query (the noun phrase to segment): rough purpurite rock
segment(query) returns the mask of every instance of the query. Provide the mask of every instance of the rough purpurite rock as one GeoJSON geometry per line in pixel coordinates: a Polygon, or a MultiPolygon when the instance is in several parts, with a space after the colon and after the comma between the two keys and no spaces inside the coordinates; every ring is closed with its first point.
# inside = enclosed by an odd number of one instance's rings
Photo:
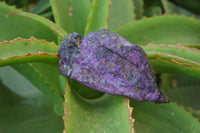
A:
{"type": "Polygon", "coordinates": [[[61,74],[71,79],[73,79],[91,88],[99,91],[108,93],[112,94],[123,95],[134,99],[140,101],[164,102],[168,102],[167,98],[161,91],[157,86],[154,71],[143,49],[135,44],[131,43],[116,33],[109,32],[108,30],[102,30],[95,32],[91,32],[87,35],[83,37],[79,34],[75,33],[69,34],[64,38],[58,52],[59,61],[58,68],[61,74]]]}

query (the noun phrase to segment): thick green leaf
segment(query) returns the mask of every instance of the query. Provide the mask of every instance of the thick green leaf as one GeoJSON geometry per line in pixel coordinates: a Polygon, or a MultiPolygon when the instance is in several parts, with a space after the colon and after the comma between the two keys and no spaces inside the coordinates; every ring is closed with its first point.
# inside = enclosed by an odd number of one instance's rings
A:
{"type": "MultiPolygon", "coordinates": [[[[33,36],[39,39],[44,39],[50,41],[57,41],[57,34],[48,27],[51,27],[53,28],[52,23],[49,21],[43,18],[40,20],[41,16],[38,21],[38,17],[26,16],[27,17],[21,16],[11,16],[7,17],[8,14],[14,11],[21,11],[13,7],[7,5],[3,3],[0,3],[0,23],[1,21],[0,28],[0,41],[9,40],[16,39],[14,38],[20,37],[25,38],[29,38],[32,36],[33,36]],[[44,25],[44,23],[47,24],[51,23],[49,26],[48,25],[44,25]]],[[[51,60],[51,58],[49,59],[48,60],[49,56],[44,56],[40,57],[47,61],[50,60],[51,60]]],[[[19,60],[21,61],[24,60],[24,62],[27,60],[23,59],[23,58],[19,60]]],[[[57,32],[59,28],[58,29],[55,27],[59,27],[58,26],[53,27],[56,28],[56,30],[57,32]]],[[[36,58],[34,57],[33,57],[34,60],[36,58]]],[[[23,15],[27,15],[26,13],[23,15]]],[[[29,58],[27,61],[29,62],[29,58]]],[[[47,76],[42,75],[45,77],[47,76]]],[[[31,57],[30,55],[30,58],[33,58],[31,57]]],[[[32,69],[31,66],[30,69],[32,69]]],[[[29,66],[28,64],[27,67],[29,66]]]]}
{"type": "MultiPolygon", "coordinates": [[[[46,24],[51,23],[51,22],[45,19],[45,21],[48,21],[48,23],[45,22],[44,23],[40,22],[43,21],[44,18],[40,20],[36,20],[35,17],[28,17],[29,15],[25,17],[23,16],[9,16],[7,17],[8,14],[14,11],[21,11],[11,6],[9,6],[3,3],[0,3],[0,23],[1,21],[0,28],[0,41],[8,40],[12,40],[18,37],[25,38],[29,38],[32,36],[33,36],[39,39],[44,39],[48,41],[57,41],[57,34],[54,30],[50,29],[50,26],[52,25],[43,25],[46,24]]],[[[59,31],[57,28],[56,31],[59,31]]],[[[56,27],[58,27],[57,25],[56,27]]]]}
{"type": "Polygon", "coordinates": [[[19,38],[12,41],[6,41],[0,44],[0,54],[1,52],[0,61],[0,66],[9,65],[18,63],[29,62],[41,62],[52,63],[55,65],[49,65],[41,63],[36,63],[31,65],[25,64],[18,65],[12,66],[25,77],[30,80],[31,84],[32,83],[46,94],[48,95],[51,100],[57,104],[60,104],[61,102],[62,97],[60,96],[62,92],[60,87],[59,78],[58,80],[59,73],[56,65],[58,60],[57,57],[58,46],[54,43],[50,43],[44,40],[39,40],[34,38],[28,39],[23,39],[19,38]],[[31,77],[29,73],[33,73],[31,77]],[[37,79],[36,81],[34,80],[37,79]]]}
{"type": "Polygon", "coordinates": [[[41,62],[52,63],[57,64],[58,58],[57,60],[57,56],[58,46],[54,44],[56,43],[51,43],[44,40],[39,40],[32,37],[33,38],[28,39],[24,39],[18,38],[14,40],[10,41],[5,41],[1,43],[0,44],[0,54],[1,52],[0,59],[0,66],[2,66],[19,63],[30,62],[41,62]]]}
{"type": "MultiPolygon", "coordinates": [[[[0,54],[1,52],[0,59],[0,66],[10,65],[12,64],[29,62],[43,62],[41,63],[37,63],[31,64],[34,66],[34,70],[32,66],[30,69],[30,74],[32,72],[31,71],[35,71],[39,72],[42,76],[45,76],[45,79],[48,84],[58,93],[56,94],[61,94],[62,92],[60,87],[59,78],[58,79],[59,73],[57,67],[57,63],[58,61],[57,56],[58,46],[53,43],[48,42],[44,40],[39,40],[34,38],[28,39],[23,39],[19,38],[12,41],[7,41],[0,43],[0,54]],[[45,64],[43,63],[49,63],[52,65],[45,64]]],[[[39,89],[42,88],[38,86],[39,89]]],[[[26,67],[30,67],[29,65],[26,67]]]]}
{"type": "Polygon", "coordinates": [[[113,30],[117,30],[119,27],[124,25],[133,21],[135,17],[135,15],[133,11],[134,11],[134,5],[132,0],[123,0],[123,2],[120,0],[113,0],[111,5],[109,17],[108,29],[112,31],[113,30]],[[125,9],[127,10],[124,10],[125,9]]]}
{"type": "Polygon", "coordinates": [[[161,0],[162,3],[165,11],[167,14],[174,14],[175,13],[179,15],[194,16],[198,18],[200,17],[200,16],[197,15],[183,8],[178,6],[167,0],[161,0]]]}
{"type": "Polygon", "coordinates": [[[200,54],[200,50],[193,48],[189,48],[179,44],[177,45],[163,45],[165,44],[157,45],[150,44],[148,45],[143,47],[145,51],[149,54],[162,54],[167,56],[168,55],[172,55],[180,57],[188,60],[194,63],[199,63],[198,65],[200,65],[200,54]]]}
{"type": "Polygon", "coordinates": [[[73,133],[79,132],[88,133],[92,132],[99,133],[105,132],[114,133],[121,133],[123,132],[128,133],[133,132],[133,119],[131,118],[131,114],[132,110],[129,106],[129,100],[121,96],[117,96],[105,94],[105,95],[97,99],[93,100],[86,100],[81,98],[68,86],[66,89],[65,102],[64,107],[65,105],[65,117],[64,115],[65,128],[66,132],[73,133]]]}
{"type": "Polygon", "coordinates": [[[143,102],[132,101],[131,106],[133,106],[134,110],[133,111],[133,117],[135,120],[134,128],[137,133],[142,133],[146,132],[151,133],[161,133],[159,132],[166,133],[194,133],[192,132],[198,133],[200,130],[200,126],[199,121],[195,118],[189,113],[179,106],[173,103],[163,104],[159,104],[143,102]]]}
{"type": "Polygon", "coordinates": [[[143,10],[144,6],[144,1],[142,0],[133,0],[134,4],[135,13],[136,17],[136,19],[141,19],[143,17],[144,9],[143,10]]]}
{"type": "MultiPolygon", "coordinates": [[[[13,39],[18,37],[29,38],[32,36],[34,36],[37,38],[41,39],[45,39],[49,41],[57,41],[57,34],[55,31],[60,31],[56,27],[59,27],[51,23],[50,21],[46,20],[43,21],[43,18],[38,20],[38,17],[36,17],[32,18],[32,15],[29,19],[29,16],[23,17],[25,16],[11,16],[7,17],[8,14],[14,11],[20,11],[15,8],[7,5],[3,3],[0,3],[0,23],[1,21],[0,30],[0,41],[9,40],[13,39]],[[44,25],[46,24],[51,24],[49,25],[44,25]],[[53,28],[56,28],[55,30],[53,28]]],[[[14,68],[25,77],[32,82],[36,79],[37,79],[39,80],[37,85],[39,89],[43,88],[43,86],[45,86],[44,90],[48,91],[46,92],[49,98],[55,103],[61,106],[62,106],[62,98],[59,94],[57,90],[59,90],[59,88],[53,88],[53,86],[50,87],[51,83],[48,83],[48,78],[49,74],[44,75],[44,73],[43,72],[42,76],[44,80],[40,80],[39,79],[41,79],[41,74],[37,73],[38,70],[28,64],[23,64],[23,69],[20,64],[16,64],[14,68]],[[32,78],[30,75],[31,73],[36,73],[32,78]],[[47,92],[50,91],[50,94],[47,92]]],[[[48,56],[43,56],[45,57],[40,57],[47,61],[52,59],[51,57],[49,60],[48,56]]],[[[23,15],[27,15],[25,12],[23,15]]],[[[56,78],[55,74],[50,76],[55,76],[56,78]]],[[[21,60],[18,62],[22,61],[22,59],[18,59],[21,60]]],[[[29,58],[27,61],[30,62],[29,58]]],[[[58,59],[54,56],[56,60],[58,59]]],[[[23,84],[23,82],[20,83],[23,84]]]]}
{"type": "Polygon", "coordinates": [[[111,5],[111,0],[103,0],[105,1],[99,0],[93,0],[92,4],[91,5],[91,9],[89,14],[87,23],[85,31],[85,35],[91,31],[97,31],[103,29],[107,29],[108,27],[109,14],[111,5]]]}
{"type": "Polygon", "coordinates": [[[151,43],[156,44],[171,44],[171,45],[175,44],[180,43],[183,45],[196,44],[200,44],[200,33],[199,35],[200,27],[200,21],[194,18],[190,18],[185,16],[169,16],[165,15],[163,16],[154,17],[150,18],[146,18],[138,21],[133,22],[133,23],[123,27],[121,29],[117,31],[119,34],[127,39],[132,42],[141,45],[145,45],[151,42],[151,43]]]}
{"type": "Polygon", "coordinates": [[[23,63],[39,62],[44,62],[50,64],[56,64],[58,60],[57,59],[57,55],[53,54],[27,54],[29,55],[21,56],[17,56],[9,58],[4,60],[0,60],[0,67],[3,66],[14,64],[23,63]]]}
{"type": "Polygon", "coordinates": [[[39,22],[43,25],[47,27],[51,30],[58,36],[62,39],[67,33],[60,27],[54,23],[47,19],[38,15],[33,14],[31,13],[19,11],[13,11],[15,12],[10,12],[12,13],[8,14],[8,16],[12,15],[10,16],[21,16],[29,18],[29,21],[33,21],[32,20],[39,22]]]}
{"type": "Polygon", "coordinates": [[[144,49],[147,53],[147,55],[150,59],[155,71],[158,73],[177,73],[182,74],[200,79],[200,52],[198,49],[190,48],[185,47],[181,45],[172,46],[168,45],[148,45],[144,47],[144,49]]]}
{"type": "Polygon", "coordinates": [[[193,89],[197,89],[196,85],[200,86],[199,77],[200,73],[197,71],[192,70],[195,65],[200,63],[200,51],[196,49],[192,48],[187,48],[180,45],[174,46],[159,45],[161,46],[152,45],[150,46],[146,46],[149,47],[145,50],[150,50],[150,53],[157,53],[154,58],[159,58],[156,64],[156,60],[151,60],[152,65],[153,64],[154,68],[157,72],[159,71],[172,73],[176,73],[182,74],[179,78],[175,75],[164,74],[161,79],[162,81],[160,87],[166,90],[165,94],[169,97],[170,101],[174,101],[178,103],[180,105],[184,105],[186,110],[192,112],[193,116],[200,118],[199,108],[198,110],[196,109],[195,111],[194,104],[197,108],[199,99],[194,94],[199,95],[198,91],[193,89]],[[170,62],[170,60],[165,60],[169,57],[167,57],[162,61],[161,62],[162,57],[158,56],[160,54],[167,56],[179,56],[177,57],[173,57],[170,62]],[[181,60],[185,60],[185,64],[184,61],[182,63],[176,59],[181,58],[183,59],[181,60]],[[183,75],[186,75],[191,76],[189,77],[185,77],[184,79],[183,75]],[[192,62],[196,64],[193,65],[189,64],[192,62]],[[161,64],[165,62],[168,62],[168,64],[161,64]],[[190,78],[194,77],[198,79],[196,79],[190,78]],[[172,88],[174,89],[169,89],[172,88]]]}
{"type": "Polygon", "coordinates": [[[59,25],[69,33],[76,32],[82,34],[84,33],[85,25],[86,27],[87,17],[89,13],[90,5],[90,0],[51,0],[51,4],[54,15],[55,20],[58,25],[59,25]]]}
{"type": "Polygon", "coordinates": [[[200,79],[199,74],[200,74],[199,69],[195,69],[191,66],[184,63],[180,63],[176,61],[170,60],[161,59],[157,58],[159,59],[152,59],[150,60],[153,67],[156,73],[170,73],[183,74],[187,76],[195,78],[200,79]]]}
{"type": "Polygon", "coordinates": [[[57,116],[53,111],[53,107],[51,102],[36,88],[28,81],[23,77],[16,72],[10,72],[14,70],[12,69],[8,69],[8,67],[3,67],[5,68],[0,68],[0,77],[4,76],[5,78],[3,79],[1,78],[2,82],[0,82],[0,132],[5,133],[14,133],[12,132],[19,133],[47,133],[45,132],[52,133],[61,133],[64,128],[64,125],[61,117],[57,116]],[[7,87],[3,86],[2,83],[9,85],[7,87]],[[23,82],[23,85],[20,83],[23,82]],[[9,83],[4,83],[7,82],[9,83]]]}
{"type": "MultiPolygon", "coordinates": [[[[57,58],[56,54],[58,49],[58,47],[51,45],[45,44],[44,45],[45,41],[40,41],[44,43],[40,43],[40,44],[36,41],[37,42],[32,42],[29,46],[25,47],[23,46],[30,43],[25,42],[17,48],[13,49],[12,48],[10,49],[15,50],[10,52],[10,54],[16,55],[20,55],[15,51],[19,51],[24,53],[22,54],[28,54],[28,57],[27,55],[18,57],[19,58],[11,58],[2,62],[6,66],[6,62],[11,64],[14,63],[19,63],[35,61],[57,64],[57,58]],[[55,53],[53,54],[45,54],[45,52],[48,53],[55,53]],[[35,54],[32,54],[34,50],[35,54]]],[[[26,66],[27,70],[25,71],[31,71],[26,73],[20,73],[26,77],[29,77],[28,73],[30,73],[34,71],[40,72],[44,79],[45,80],[41,80],[41,82],[47,82],[51,86],[46,87],[46,89],[49,87],[54,89],[52,90],[57,92],[56,95],[60,95],[61,94],[61,90],[58,83],[59,78],[55,78],[59,76],[58,72],[57,67],[48,65],[46,64],[42,64],[38,65],[38,64],[33,66],[37,68],[30,67],[29,65],[26,66]],[[47,69],[47,68],[51,68],[52,69],[47,69]],[[52,70],[51,71],[51,72],[48,71],[52,70]],[[54,77],[52,78],[49,77],[54,77]]],[[[22,16],[29,17],[33,20],[30,21],[33,21],[40,22],[41,26],[42,26],[47,27],[53,31],[57,35],[61,37],[61,39],[64,35],[68,34],[66,32],[56,25],[48,20],[36,15],[31,14],[23,12],[12,12],[12,15],[17,15],[22,16]]],[[[32,28],[33,27],[34,29],[31,29],[32,32],[36,29],[37,32],[35,32],[31,35],[33,35],[37,36],[38,32],[38,29],[43,30],[43,28],[42,27],[40,28],[39,26],[35,28],[34,26],[35,25],[31,25],[29,29],[32,28]]],[[[56,102],[58,100],[56,100],[52,97],[51,97],[53,102],[54,100],[57,105],[58,104],[61,105],[60,102],[56,102]]],[[[43,87],[39,85],[37,86],[40,90],[43,87]]],[[[15,67],[21,68],[21,66],[19,66],[15,65],[15,67]]],[[[50,31],[45,31],[49,33],[50,35],[50,31]]],[[[34,78],[37,78],[36,74],[34,78]]],[[[33,80],[30,77],[29,80],[33,80]]],[[[39,77],[38,77],[39,80],[41,78],[39,77]]],[[[6,45],[6,47],[8,46],[10,45],[6,45]]],[[[46,83],[42,83],[40,84],[44,84],[46,83]]],[[[21,28],[18,27],[20,30],[21,28]]],[[[29,30],[28,29],[28,32],[29,34],[29,30]]],[[[20,69],[19,72],[21,72],[20,69]]],[[[29,28],[25,29],[26,30],[29,28]]],[[[49,38],[44,38],[47,39],[49,38]]]]}

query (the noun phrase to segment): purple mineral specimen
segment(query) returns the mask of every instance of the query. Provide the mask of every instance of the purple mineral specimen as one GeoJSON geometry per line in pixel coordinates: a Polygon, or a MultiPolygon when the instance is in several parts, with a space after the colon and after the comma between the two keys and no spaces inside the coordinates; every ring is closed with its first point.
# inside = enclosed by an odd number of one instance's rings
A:
{"type": "Polygon", "coordinates": [[[140,101],[164,102],[168,102],[167,98],[161,91],[157,86],[154,71],[143,49],[135,44],[131,43],[116,33],[109,32],[108,30],[102,30],[95,32],[91,32],[84,37],[76,33],[68,34],[63,40],[60,48],[58,52],[59,61],[58,68],[61,74],[71,79],[73,79],[93,89],[103,92],[119,95],[123,95],[134,99],[140,101]]]}

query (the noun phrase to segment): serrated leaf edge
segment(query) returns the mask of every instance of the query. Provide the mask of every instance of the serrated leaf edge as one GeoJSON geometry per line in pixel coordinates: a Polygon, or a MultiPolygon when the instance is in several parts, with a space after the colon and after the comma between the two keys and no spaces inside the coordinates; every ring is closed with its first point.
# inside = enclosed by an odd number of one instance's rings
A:
{"type": "Polygon", "coordinates": [[[126,103],[126,107],[128,111],[128,115],[131,126],[130,130],[131,132],[129,133],[135,133],[134,129],[134,125],[135,119],[132,118],[133,107],[130,107],[130,99],[126,98],[125,97],[126,103]]]}
{"type": "MultiPolygon", "coordinates": [[[[66,121],[67,115],[67,110],[66,106],[67,100],[66,95],[65,93],[64,95],[64,100],[63,104],[64,108],[64,116],[62,118],[64,123],[64,127],[65,127],[63,131],[63,133],[67,133],[67,126],[65,125],[67,125],[66,121]]],[[[66,94],[68,90],[69,89],[69,85],[67,81],[66,84],[65,90],[66,94]]]]}
{"type": "Polygon", "coordinates": [[[184,63],[181,63],[175,60],[167,60],[159,58],[155,59],[150,59],[150,61],[161,61],[174,63],[182,66],[190,67],[195,69],[200,70],[200,68],[192,66],[192,65],[184,63]]]}
{"type": "Polygon", "coordinates": [[[8,41],[6,40],[2,42],[0,42],[0,45],[11,43],[12,43],[16,41],[40,41],[46,43],[50,43],[48,44],[57,46],[55,42],[54,41],[50,42],[45,40],[46,39],[37,39],[33,36],[32,36],[28,39],[24,39],[19,37],[15,39],[8,41]]]}
{"type": "Polygon", "coordinates": [[[8,60],[16,58],[25,57],[30,56],[28,57],[33,56],[31,57],[35,56],[33,57],[40,56],[53,56],[57,57],[57,54],[50,54],[43,52],[39,51],[38,54],[33,54],[29,53],[24,55],[18,56],[19,55],[8,57],[10,58],[0,59],[0,61],[3,61],[8,60]]]}
{"type": "Polygon", "coordinates": [[[109,5],[108,9],[106,22],[105,29],[108,29],[108,25],[109,21],[110,11],[112,3],[112,0],[109,0],[109,5]]]}
{"type": "MultiPolygon", "coordinates": [[[[187,47],[187,45],[182,45],[182,44],[179,43],[175,45],[171,45],[161,44],[154,44],[150,43],[144,46],[141,46],[144,48],[149,46],[154,47],[163,47],[176,48],[178,45],[178,47],[190,50],[200,53],[200,50],[192,47],[187,47]]],[[[200,44],[197,44],[194,46],[198,45],[200,44]]],[[[190,44],[188,45],[189,46],[190,46],[190,44]]],[[[192,43],[191,45],[193,45],[192,43]]]]}

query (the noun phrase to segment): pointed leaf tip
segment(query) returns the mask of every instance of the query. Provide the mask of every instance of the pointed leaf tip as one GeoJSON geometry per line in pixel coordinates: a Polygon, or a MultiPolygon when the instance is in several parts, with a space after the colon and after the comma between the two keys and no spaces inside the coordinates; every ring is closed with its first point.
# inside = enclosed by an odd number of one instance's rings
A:
{"type": "Polygon", "coordinates": [[[157,88],[156,80],[153,69],[143,49],[135,44],[131,43],[116,33],[112,33],[107,30],[102,30],[95,32],[91,32],[84,37],[79,34],[75,33],[70,34],[65,37],[62,42],[61,46],[58,52],[59,62],[58,66],[60,73],[65,76],[80,82],[85,85],[91,88],[95,89],[99,91],[104,92],[111,94],[122,95],[135,99],[139,101],[149,101],[163,103],[168,102],[167,97],[157,88]]]}

